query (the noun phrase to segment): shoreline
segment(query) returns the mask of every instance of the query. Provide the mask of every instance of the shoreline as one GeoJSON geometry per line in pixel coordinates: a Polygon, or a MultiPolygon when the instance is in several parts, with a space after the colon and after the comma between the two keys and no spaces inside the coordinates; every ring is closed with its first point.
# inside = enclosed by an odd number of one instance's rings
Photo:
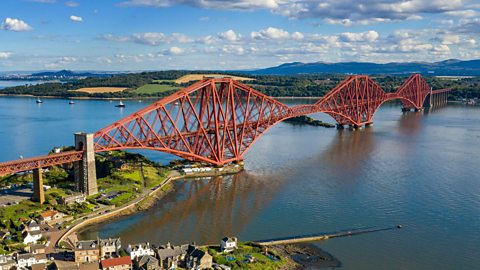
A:
{"type": "Polygon", "coordinates": [[[69,237],[76,234],[79,230],[94,223],[98,223],[115,218],[134,214],[152,207],[157,201],[172,191],[171,187],[163,191],[164,186],[165,188],[174,181],[178,180],[205,177],[212,177],[224,175],[228,175],[238,173],[244,170],[243,165],[230,170],[215,172],[208,172],[192,174],[179,174],[177,170],[172,170],[169,176],[167,176],[163,182],[154,189],[124,205],[102,214],[83,219],[76,220],[72,226],[65,231],[58,239],[55,244],[56,247],[60,247],[60,243],[64,242],[70,245],[69,237]]]}
{"type": "MultiPolygon", "coordinates": [[[[108,98],[102,97],[74,96],[70,97],[56,96],[42,95],[20,94],[4,94],[0,93],[0,97],[31,97],[38,98],[36,97],[51,99],[61,99],[84,100],[131,100],[154,99],[162,99],[163,97],[150,96],[142,97],[114,97],[108,98]]],[[[282,96],[278,97],[271,97],[277,99],[298,99],[309,100],[319,99],[323,98],[314,96],[310,97],[300,96],[282,96]]],[[[1,88],[0,91],[1,93],[1,88]]]]}

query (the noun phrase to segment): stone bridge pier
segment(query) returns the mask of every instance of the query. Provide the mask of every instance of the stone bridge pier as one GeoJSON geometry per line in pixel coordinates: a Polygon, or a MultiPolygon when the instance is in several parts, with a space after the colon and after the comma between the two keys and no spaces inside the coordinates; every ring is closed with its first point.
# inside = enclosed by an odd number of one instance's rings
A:
{"type": "Polygon", "coordinates": [[[93,134],[82,133],[80,132],[74,134],[75,138],[75,148],[78,152],[84,150],[83,159],[74,163],[74,176],[77,190],[83,193],[87,196],[90,196],[98,193],[96,172],[95,157],[94,147],[93,134]]]}

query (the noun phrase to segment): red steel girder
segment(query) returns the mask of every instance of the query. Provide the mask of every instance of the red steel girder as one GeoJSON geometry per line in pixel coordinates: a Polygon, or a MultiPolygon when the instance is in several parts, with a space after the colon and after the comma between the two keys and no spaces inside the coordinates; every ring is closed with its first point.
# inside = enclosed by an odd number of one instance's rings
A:
{"type": "Polygon", "coordinates": [[[120,149],[133,148],[153,149],[166,152],[181,156],[188,159],[200,160],[219,165],[241,159],[252,143],[274,124],[284,119],[289,114],[289,108],[280,102],[230,78],[204,79],[137,112],[95,133],[94,139],[96,152],[120,149]]]}
{"type": "Polygon", "coordinates": [[[0,176],[1,176],[18,172],[25,171],[57,165],[78,161],[82,159],[83,155],[83,151],[70,151],[57,154],[50,154],[50,155],[17,160],[8,162],[0,163],[0,176]]]}
{"type": "MultiPolygon", "coordinates": [[[[420,74],[414,74],[407,79],[395,93],[386,93],[369,76],[359,75],[348,77],[314,104],[289,107],[274,99],[230,78],[218,78],[201,80],[130,115],[96,132],[94,138],[96,152],[125,149],[150,149],[174,154],[187,159],[207,162],[218,165],[240,160],[256,140],[277,123],[288,118],[320,112],[329,113],[339,124],[359,126],[372,123],[375,112],[384,102],[395,99],[401,99],[404,108],[421,108],[427,96],[449,92],[452,89],[443,89],[432,91],[420,74]]],[[[64,153],[0,163],[0,176],[12,173],[82,160],[83,151],[72,151],[64,153]]]]}

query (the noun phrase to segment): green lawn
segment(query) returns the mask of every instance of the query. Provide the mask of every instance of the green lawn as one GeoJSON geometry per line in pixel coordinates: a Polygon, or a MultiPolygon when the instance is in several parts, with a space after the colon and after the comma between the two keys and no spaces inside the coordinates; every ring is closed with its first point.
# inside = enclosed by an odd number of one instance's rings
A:
{"type": "Polygon", "coordinates": [[[176,82],[173,80],[152,80],[152,83],[170,83],[172,84],[176,82]]]}
{"type": "MultiPolygon", "coordinates": [[[[45,209],[48,206],[27,200],[23,200],[25,201],[22,201],[18,204],[0,208],[0,216],[2,220],[11,220],[17,223],[19,219],[23,217],[24,218],[29,218],[30,215],[45,209]]],[[[36,217],[36,214],[33,215],[36,217]]]]}
{"type": "Polygon", "coordinates": [[[180,89],[180,87],[170,85],[162,84],[146,84],[134,90],[135,93],[144,94],[149,94],[165,92],[169,91],[174,90],[180,89]]]}
{"type": "Polygon", "coordinates": [[[143,171],[145,182],[145,187],[147,188],[151,188],[161,184],[166,177],[169,171],[165,168],[156,168],[152,166],[144,165],[142,169],[143,171]]]}
{"type": "MultiPolygon", "coordinates": [[[[238,249],[231,253],[225,254],[221,253],[218,247],[209,247],[205,249],[213,256],[213,261],[219,264],[229,265],[232,269],[276,269],[280,269],[288,263],[288,260],[284,258],[280,258],[277,260],[273,260],[264,255],[264,251],[262,247],[258,245],[246,243],[239,243],[238,249]],[[247,262],[244,260],[248,257],[254,257],[254,262],[247,262]],[[233,260],[230,258],[234,258],[233,260]]],[[[279,256],[273,256],[277,258],[279,256]]],[[[272,254],[271,252],[268,253],[272,254]]]]}

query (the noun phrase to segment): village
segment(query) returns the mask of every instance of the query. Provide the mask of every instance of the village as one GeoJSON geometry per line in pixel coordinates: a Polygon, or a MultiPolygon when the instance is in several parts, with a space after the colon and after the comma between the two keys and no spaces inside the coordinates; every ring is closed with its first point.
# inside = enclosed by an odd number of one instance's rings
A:
{"type": "MultiPolygon", "coordinates": [[[[201,247],[193,243],[176,246],[169,243],[157,246],[147,242],[134,244],[123,245],[120,238],[81,240],[72,243],[64,243],[62,248],[46,239],[45,235],[49,234],[49,222],[56,218],[54,211],[50,211],[47,215],[40,216],[39,221],[31,220],[25,224],[22,233],[25,246],[23,250],[7,255],[0,255],[0,270],[22,269],[41,270],[49,269],[70,270],[80,269],[89,270],[99,269],[106,270],[117,270],[140,269],[150,270],[159,269],[219,269],[226,270],[232,268],[226,265],[214,263],[214,258],[210,253],[213,247],[201,247]]],[[[221,254],[227,254],[236,250],[238,246],[237,237],[224,237],[220,242],[218,250],[213,252],[221,254]]]]}
{"type": "Polygon", "coordinates": [[[220,240],[219,245],[201,246],[194,243],[175,245],[169,244],[135,243],[123,244],[120,238],[110,239],[78,239],[74,231],[83,226],[97,222],[104,218],[121,215],[125,209],[130,208],[136,211],[145,204],[149,197],[154,198],[169,191],[169,180],[180,178],[192,178],[192,182],[198,177],[228,173],[240,170],[244,167],[236,164],[229,167],[217,168],[182,162],[172,163],[169,168],[157,167],[139,155],[131,155],[121,152],[111,154],[112,158],[103,158],[110,168],[106,176],[99,181],[101,193],[88,197],[82,193],[70,190],[73,183],[67,179],[66,168],[54,167],[44,171],[47,182],[43,187],[47,201],[43,204],[29,200],[32,188],[31,174],[19,173],[3,181],[14,183],[0,187],[2,195],[0,202],[1,217],[0,222],[0,270],[21,269],[43,270],[48,269],[108,269],[112,270],[137,269],[233,269],[250,264],[254,269],[256,265],[280,265],[291,261],[282,258],[266,248],[254,243],[239,243],[236,237],[226,237],[220,240]]]}

